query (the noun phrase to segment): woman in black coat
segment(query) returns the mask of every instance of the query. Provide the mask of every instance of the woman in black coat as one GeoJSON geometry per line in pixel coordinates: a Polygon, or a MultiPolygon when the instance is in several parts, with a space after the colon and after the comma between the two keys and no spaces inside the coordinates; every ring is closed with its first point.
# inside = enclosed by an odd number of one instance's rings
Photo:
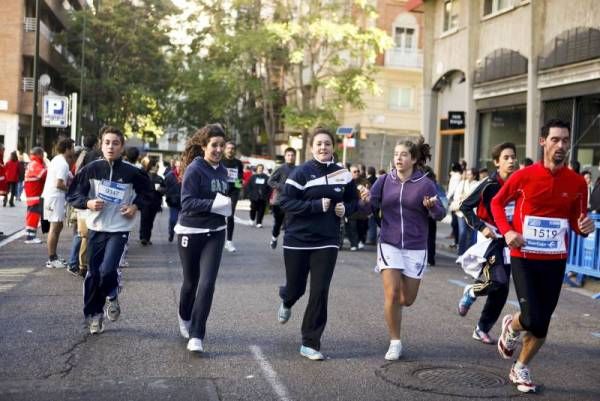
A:
{"type": "Polygon", "coordinates": [[[266,207],[267,202],[269,198],[271,187],[267,184],[268,176],[263,172],[265,167],[261,164],[256,165],[256,172],[250,179],[247,188],[248,197],[251,201],[250,218],[258,229],[262,227],[262,222],[266,207]]]}
{"type": "Polygon", "coordinates": [[[151,238],[154,221],[156,216],[162,209],[162,198],[166,190],[163,178],[158,175],[158,164],[156,159],[145,157],[142,161],[142,170],[149,176],[154,188],[151,195],[151,199],[147,206],[142,207],[140,215],[140,242],[142,246],[152,245],[151,238]]]}

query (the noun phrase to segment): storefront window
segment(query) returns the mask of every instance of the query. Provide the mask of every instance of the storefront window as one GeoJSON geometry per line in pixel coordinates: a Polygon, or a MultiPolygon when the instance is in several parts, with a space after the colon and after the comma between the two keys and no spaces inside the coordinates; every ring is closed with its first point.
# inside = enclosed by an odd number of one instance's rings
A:
{"type": "Polygon", "coordinates": [[[582,171],[586,169],[592,171],[594,177],[599,173],[595,167],[599,166],[600,160],[600,95],[581,97],[577,99],[577,123],[575,127],[575,132],[573,136],[574,144],[573,154],[576,160],[580,162],[582,171]]]}
{"type": "Polygon", "coordinates": [[[515,144],[517,149],[517,157],[519,161],[524,160],[525,156],[526,126],[526,106],[520,106],[509,109],[496,110],[480,113],[479,147],[478,150],[478,168],[486,167],[491,171],[496,169],[491,157],[491,149],[497,144],[504,142],[511,142],[515,144]]]}

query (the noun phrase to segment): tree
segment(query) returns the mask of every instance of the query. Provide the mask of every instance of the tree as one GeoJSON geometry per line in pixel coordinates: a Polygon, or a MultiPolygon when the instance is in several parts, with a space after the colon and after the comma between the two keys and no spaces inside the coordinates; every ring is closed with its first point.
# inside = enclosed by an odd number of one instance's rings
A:
{"type": "Polygon", "coordinates": [[[96,130],[104,124],[112,124],[126,128],[126,131],[141,132],[151,129],[155,132],[173,120],[175,114],[171,89],[176,70],[174,64],[176,60],[168,37],[169,29],[164,23],[166,17],[178,11],[171,3],[159,0],[105,0],[96,3],[98,8],[87,8],[71,13],[72,22],[67,30],[57,39],[69,48],[74,57],[65,64],[68,85],[78,89],[83,73],[83,102],[88,118],[94,121],[96,130]],[[80,69],[79,61],[82,56],[80,43],[83,36],[85,43],[84,69],[80,69]]]}

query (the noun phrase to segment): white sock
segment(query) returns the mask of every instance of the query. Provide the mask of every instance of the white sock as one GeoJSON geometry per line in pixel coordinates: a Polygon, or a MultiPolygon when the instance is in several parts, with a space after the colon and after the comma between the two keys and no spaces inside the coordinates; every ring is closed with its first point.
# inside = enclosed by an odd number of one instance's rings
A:
{"type": "Polygon", "coordinates": [[[390,341],[390,345],[399,345],[401,344],[401,340],[397,339],[399,340],[392,340],[390,341]]]}
{"type": "Polygon", "coordinates": [[[523,364],[519,361],[517,360],[515,363],[515,368],[520,370],[526,368],[527,368],[527,366],[523,364]]]}

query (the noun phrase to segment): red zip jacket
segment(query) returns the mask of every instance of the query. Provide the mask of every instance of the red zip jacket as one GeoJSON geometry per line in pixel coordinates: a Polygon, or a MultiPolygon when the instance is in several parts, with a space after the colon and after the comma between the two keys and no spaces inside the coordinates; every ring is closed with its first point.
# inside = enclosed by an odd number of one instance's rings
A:
{"type": "Polygon", "coordinates": [[[46,179],[47,170],[42,159],[37,156],[31,156],[31,159],[27,166],[25,174],[24,185],[27,206],[32,206],[40,203],[40,197],[42,193],[46,179]]]}
{"type": "MultiPolygon", "coordinates": [[[[511,176],[492,200],[491,207],[493,216],[499,230],[503,235],[512,230],[522,234],[525,216],[531,216],[567,219],[571,229],[582,235],[578,226],[578,219],[582,213],[587,214],[587,188],[583,177],[565,167],[559,169],[554,174],[540,162],[511,174],[511,176]],[[516,201],[512,226],[507,220],[503,207],[512,200],[516,201]]],[[[549,260],[566,259],[568,255],[568,243],[567,252],[555,254],[545,254],[526,252],[511,247],[511,256],[515,257],[542,260],[549,260]]]]}

